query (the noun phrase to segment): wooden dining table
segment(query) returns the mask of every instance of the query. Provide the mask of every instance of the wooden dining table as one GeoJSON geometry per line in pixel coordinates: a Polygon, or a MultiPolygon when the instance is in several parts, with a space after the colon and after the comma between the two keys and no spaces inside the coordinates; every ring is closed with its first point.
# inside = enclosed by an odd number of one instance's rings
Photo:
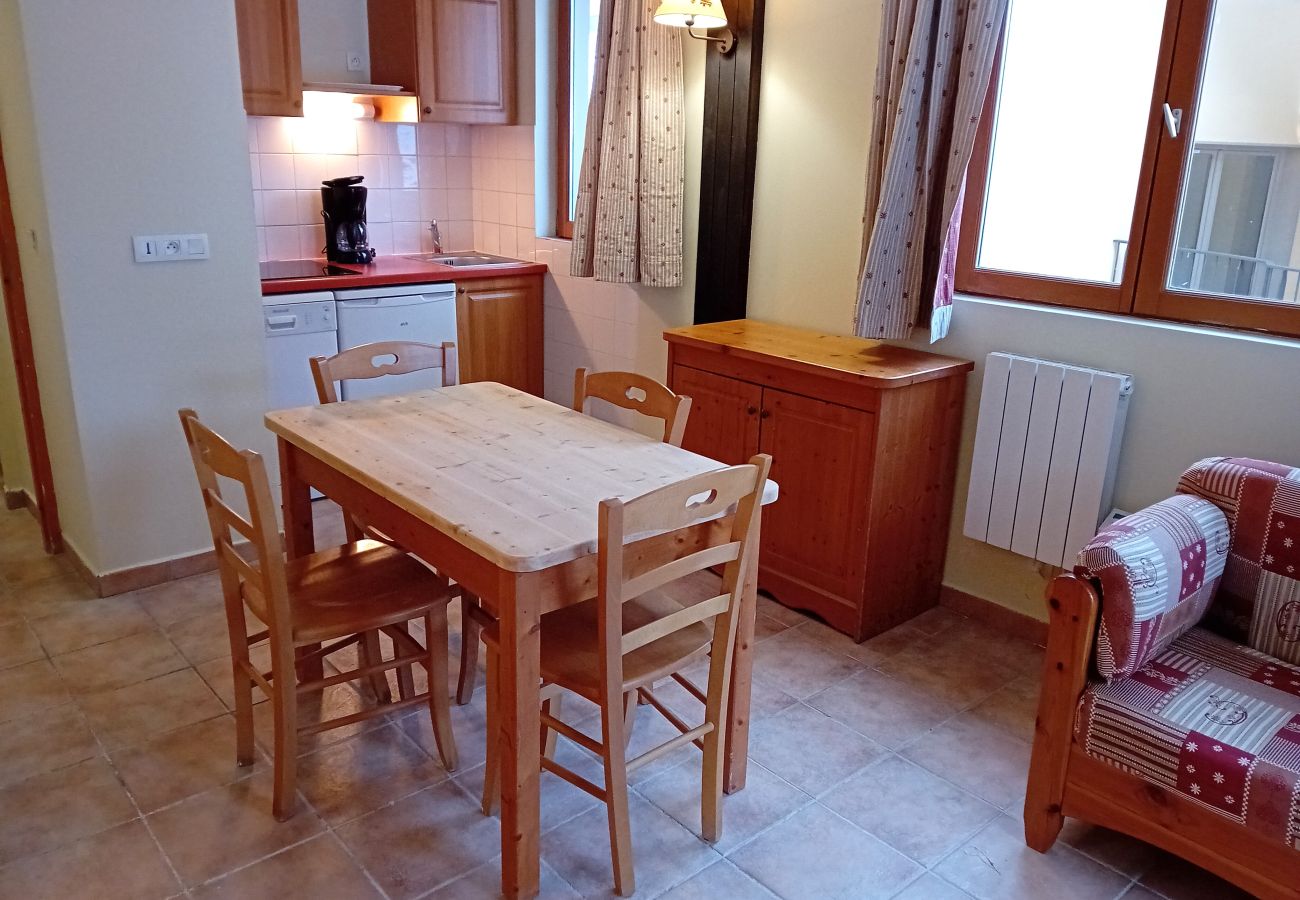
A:
{"type": "MultiPolygon", "coordinates": [[[[627,499],[724,464],[497,383],[474,383],[387,397],[271,412],[264,419],[278,441],[287,554],[298,557],[315,551],[310,489],[317,489],[479,597],[485,609],[499,620],[499,634],[502,890],[507,897],[535,896],[539,886],[540,677],[539,617],[548,612],[596,596],[597,512],[599,501],[613,497],[627,499]]],[[[731,686],[726,777],[727,792],[743,788],[747,755],[756,588],[755,570],[746,576],[731,686]]],[[[627,551],[628,578],[715,542],[731,523],[728,516],[674,534],[641,536],[627,551]]],[[[764,504],[777,498],[777,484],[768,482],[764,504]]]]}

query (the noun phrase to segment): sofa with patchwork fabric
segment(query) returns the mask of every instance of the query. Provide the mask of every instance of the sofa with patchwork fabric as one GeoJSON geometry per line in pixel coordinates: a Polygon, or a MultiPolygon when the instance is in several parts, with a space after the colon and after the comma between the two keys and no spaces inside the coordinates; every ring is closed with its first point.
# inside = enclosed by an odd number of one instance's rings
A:
{"type": "Polygon", "coordinates": [[[1197,462],[1179,479],[1177,494],[1103,529],[1080,553],[1074,572],[1056,577],[1049,590],[1049,633],[1024,815],[1027,844],[1044,853],[1052,846],[1067,816],[1122,831],[1175,853],[1262,897],[1300,898],[1300,469],[1252,459],[1218,457],[1197,462]]]}

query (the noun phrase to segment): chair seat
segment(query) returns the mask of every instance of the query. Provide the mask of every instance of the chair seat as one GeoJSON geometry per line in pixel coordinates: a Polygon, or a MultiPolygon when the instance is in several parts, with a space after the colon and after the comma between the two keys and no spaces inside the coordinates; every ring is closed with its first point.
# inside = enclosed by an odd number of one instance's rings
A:
{"type": "MultiPolygon", "coordinates": [[[[597,601],[593,599],[546,614],[541,619],[541,672],[543,679],[595,701],[599,697],[598,612],[597,601]]],[[[690,662],[707,654],[713,637],[713,628],[698,622],[627,654],[623,659],[624,691],[645,684],[684,668],[690,662]]],[[[639,627],[683,608],[682,604],[659,591],[653,591],[623,604],[623,630],[625,634],[639,627]]]]}
{"type": "Polygon", "coordinates": [[[311,644],[407,621],[451,599],[447,581],[401,550],[376,541],[365,540],[324,550],[286,562],[286,573],[294,626],[295,645],[311,644]]]}
{"type": "Polygon", "coordinates": [[[1091,682],[1081,698],[1075,722],[1075,739],[1085,752],[1156,785],[1177,792],[1294,850],[1300,851],[1300,670],[1255,650],[1237,644],[1201,628],[1193,628],[1132,676],[1108,683],[1091,682]]]}

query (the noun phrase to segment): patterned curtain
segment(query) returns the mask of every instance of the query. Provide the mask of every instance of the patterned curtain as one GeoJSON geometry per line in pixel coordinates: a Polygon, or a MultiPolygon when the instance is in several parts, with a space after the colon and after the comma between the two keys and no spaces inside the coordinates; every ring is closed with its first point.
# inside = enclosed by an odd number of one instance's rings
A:
{"type": "Polygon", "coordinates": [[[914,326],[928,327],[932,343],[946,336],[950,322],[954,274],[966,173],[1009,0],[885,0],[873,111],[872,144],[868,164],[863,253],[855,321],[857,335],[877,339],[908,338],[914,326]]]}
{"type": "Polygon", "coordinates": [[[652,20],[657,0],[601,0],[592,91],[573,230],[571,275],[607,282],[640,282],[649,286],[668,287],[681,285],[683,263],[684,123],[684,91],[681,29],[657,25],[652,20]]]}

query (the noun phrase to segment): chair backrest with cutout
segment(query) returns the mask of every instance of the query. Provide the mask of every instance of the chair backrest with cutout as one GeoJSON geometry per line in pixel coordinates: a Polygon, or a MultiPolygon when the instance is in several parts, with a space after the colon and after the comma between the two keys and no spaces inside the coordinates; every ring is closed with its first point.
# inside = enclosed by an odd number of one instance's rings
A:
{"type": "Polygon", "coordinates": [[[445,342],[441,346],[414,342],[386,341],[365,344],[350,348],[330,357],[312,357],[310,364],[320,403],[338,402],[338,383],[347,380],[371,379],[388,375],[397,375],[437,368],[441,368],[443,386],[456,385],[458,380],[458,367],[456,345],[452,342],[445,342]]]}
{"type": "Polygon", "coordinates": [[[242,606],[247,605],[270,630],[273,645],[289,646],[292,638],[292,624],[282,543],[264,462],[260,455],[250,450],[239,450],[215,432],[201,423],[193,409],[181,409],[179,416],[189,446],[210,528],[229,616],[239,607],[238,624],[243,624],[242,606]],[[241,487],[248,516],[241,515],[222,497],[221,477],[241,487]],[[246,540],[251,559],[245,557],[235,545],[236,535],[246,540]]]}
{"type": "Polygon", "coordinates": [[[664,421],[663,441],[676,446],[681,445],[691,404],[691,398],[674,393],[658,381],[633,372],[611,371],[594,373],[580,367],[575,373],[574,410],[585,413],[588,398],[596,398],[649,417],[664,421]]]}
{"type": "Polygon", "coordinates": [[[713,655],[729,671],[741,593],[757,547],[758,520],[772,457],[759,453],[746,464],[704,473],[672,484],[626,502],[615,499],[602,501],[599,510],[598,588],[601,669],[605,688],[614,698],[622,683],[622,657],[696,623],[713,622],[713,655]],[[625,547],[646,535],[678,532],[735,511],[726,539],[628,579],[625,575],[625,547]],[[721,593],[623,633],[622,604],[710,567],[724,566],[721,593]]]}

